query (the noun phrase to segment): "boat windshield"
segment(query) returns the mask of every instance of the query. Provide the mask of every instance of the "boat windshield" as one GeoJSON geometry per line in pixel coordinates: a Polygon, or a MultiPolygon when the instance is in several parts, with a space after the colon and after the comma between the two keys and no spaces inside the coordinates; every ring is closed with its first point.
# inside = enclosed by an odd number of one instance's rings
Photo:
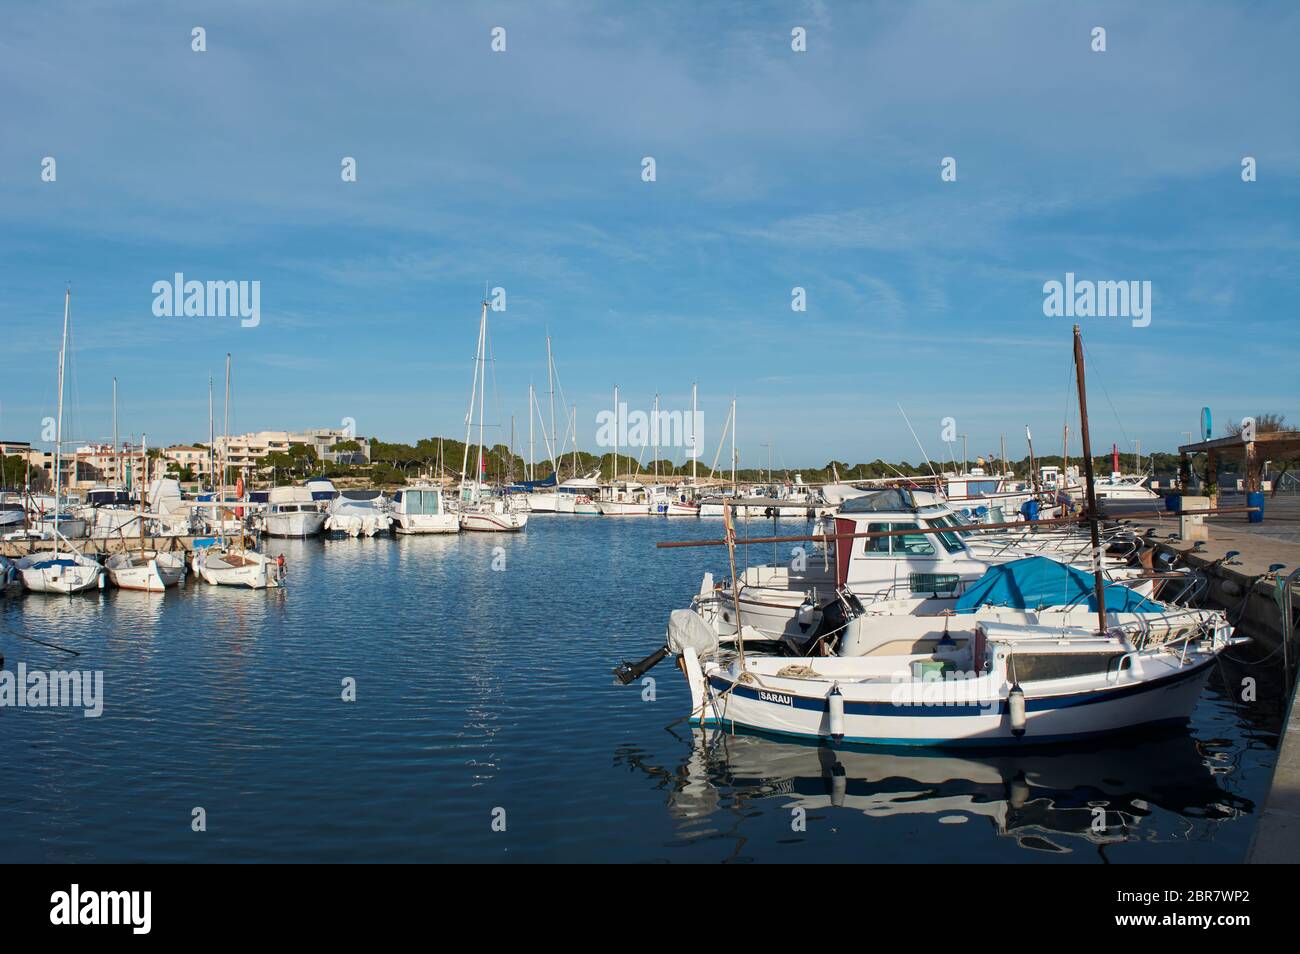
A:
{"type": "Polygon", "coordinates": [[[404,492],[403,499],[407,515],[437,515],[441,513],[440,496],[436,491],[426,491],[410,490],[404,492]]]}
{"type": "MultiPolygon", "coordinates": [[[[951,530],[932,535],[937,536],[949,553],[962,553],[966,548],[962,538],[961,531],[951,530]]],[[[931,527],[955,527],[960,526],[955,518],[945,516],[932,519],[929,523],[931,527]]]]}

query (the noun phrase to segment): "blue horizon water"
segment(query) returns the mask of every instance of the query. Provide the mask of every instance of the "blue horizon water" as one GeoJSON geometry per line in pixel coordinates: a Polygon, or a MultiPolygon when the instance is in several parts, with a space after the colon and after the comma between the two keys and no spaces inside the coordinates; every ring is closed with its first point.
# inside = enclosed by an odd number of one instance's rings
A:
{"type": "Polygon", "coordinates": [[[668,662],[654,670],[656,698],[613,684],[611,668],[661,646],[668,610],[687,603],[705,569],[721,572],[726,554],[710,548],[661,551],[655,541],[719,536],[718,521],[533,516],[525,534],[359,540],[268,541],[267,552],[286,554],[290,587],[279,593],[189,585],[161,596],[113,591],[79,598],[23,597],[0,601],[0,640],[6,667],[103,669],[106,707],[98,720],[71,709],[0,709],[2,862],[747,861],[1236,862],[1244,858],[1275,760],[1276,720],[1262,705],[1235,707],[1212,679],[1188,729],[1080,747],[982,754],[839,750],[754,737],[694,732],[679,721],[688,707],[685,682],[668,662]],[[79,651],[75,659],[14,637],[20,632],[79,651]],[[205,808],[207,832],[191,832],[191,810],[205,808]],[[340,700],[344,677],[356,678],[357,702],[340,700]],[[796,806],[807,811],[807,831],[790,828],[796,806]],[[1098,805],[1105,810],[1106,832],[1090,831],[1098,805]],[[497,807],[506,811],[506,832],[490,828],[497,807]]]}

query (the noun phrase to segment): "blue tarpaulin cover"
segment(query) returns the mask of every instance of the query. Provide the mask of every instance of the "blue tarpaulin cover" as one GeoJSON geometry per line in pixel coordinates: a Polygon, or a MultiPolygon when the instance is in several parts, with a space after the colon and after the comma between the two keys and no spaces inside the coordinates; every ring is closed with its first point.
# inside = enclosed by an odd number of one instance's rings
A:
{"type": "Polygon", "coordinates": [[[510,490],[534,490],[540,488],[548,488],[555,487],[558,483],[557,474],[553,471],[552,474],[545,478],[540,480],[526,481],[519,481],[510,485],[510,490]]]}
{"type": "MultiPolygon", "coordinates": [[[[959,613],[972,613],[982,606],[1000,606],[1032,610],[1038,607],[1078,604],[1096,610],[1093,574],[1044,557],[1034,556],[992,567],[956,601],[955,610],[959,613]]],[[[1142,613],[1162,612],[1164,608],[1122,584],[1111,582],[1105,585],[1107,612],[1142,613]]]]}

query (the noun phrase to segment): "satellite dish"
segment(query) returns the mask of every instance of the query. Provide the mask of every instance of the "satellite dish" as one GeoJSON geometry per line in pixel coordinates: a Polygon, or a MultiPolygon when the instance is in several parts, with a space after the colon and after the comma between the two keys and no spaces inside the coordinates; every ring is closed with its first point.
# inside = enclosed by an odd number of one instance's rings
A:
{"type": "Polygon", "coordinates": [[[1203,440],[1208,441],[1212,439],[1212,419],[1211,412],[1209,407],[1203,407],[1202,412],[1201,419],[1203,436],[1203,440]]]}

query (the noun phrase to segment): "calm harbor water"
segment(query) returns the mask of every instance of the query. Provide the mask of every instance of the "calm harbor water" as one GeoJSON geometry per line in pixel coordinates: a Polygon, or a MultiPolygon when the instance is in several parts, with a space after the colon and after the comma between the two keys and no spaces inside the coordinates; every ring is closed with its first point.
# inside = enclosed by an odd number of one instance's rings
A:
{"type": "MultiPolygon", "coordinates": [[[[188,585],[162,596],[114,591],[73,599],[32,595],[0,601],[0,644],[6,668],[103,670],[105,701],[100,719],[73,709],[0,709],[1,861],[889,861],[1237,862],[1244,857],[1275,758],[1277,705],[1234,705],[1220,686],[1242,675],[1230,662],[1205,691],[1189,729],[1093,747],[963,756],[841,750],[691,730],[679,721],[688,707],[685,682],[669,663],[657,667],[653,701],[638,687],[615,687],[610,670],[621,659],[637,659],[661,645],[669,609],[686,604],[706,568],[723,576],[724,549],[655,550],[656,540],[720,536],[721,521],[534,516],[525,534],[359,540],[269,541],[268,552],[285,552],[290,586],[278,593],[188,585]],[[80,651],[75,658],[15,637],[23,633],[80,651]],[[206,811],[207,831],[190,830],[194,808],[206,811]],[[806,831],[793,831],[794,808],[806,810],[806,831]],[[356,680],[356,702],[341,699],[348,677],[356,680]]],[[[751,563],[771,559],[771,547],[750,554],[751,563]]]]}

